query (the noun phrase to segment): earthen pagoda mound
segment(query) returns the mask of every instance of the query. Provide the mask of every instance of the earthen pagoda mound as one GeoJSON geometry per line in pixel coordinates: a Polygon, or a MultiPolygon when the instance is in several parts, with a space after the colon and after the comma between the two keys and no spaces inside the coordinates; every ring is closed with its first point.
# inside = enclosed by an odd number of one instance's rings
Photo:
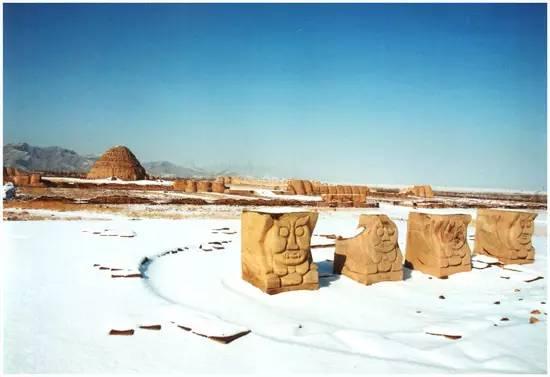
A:
{"type": "Polygon", "coordinates": [[[88,179],[98,179],[115,177],[124,180],[142,180],[146,178],[146,171],[132,152],[127,148],[123,146],[116,146],[106,151],[96,162],[91,169],[87,176],[88,179]]]}

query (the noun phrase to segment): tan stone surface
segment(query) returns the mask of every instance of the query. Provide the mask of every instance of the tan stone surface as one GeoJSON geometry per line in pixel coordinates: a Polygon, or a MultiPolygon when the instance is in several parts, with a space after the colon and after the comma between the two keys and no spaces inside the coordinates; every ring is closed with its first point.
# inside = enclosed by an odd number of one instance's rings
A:
{"type": "Polygon", "coordinates": [[[31,185],[30,184],[30,176],[28,175],[17,175],[12,177],[13,179],[13,183],[17,186],[31,185]]]}
{"type": "Polygon", "coordinates": [[[359,226],[365,228],[360,234],[352,238],[336,240],[333,270],[335,274],[342,274],[363,284],[368,285],[383,281],[397,281],[403,279],[403,270],[402,266],[403,258],[397,241],[398,237],[398,231],[396,225],[385,215],[360,215],[359,226]]]}
{"type": "Polygon", "coordinates": [[[305,289],[314,290],[319,288],[319,281],[317,267],[312,261],[310,246],[311,237],[318,217],[318,213],[309,212],[283,213],[269,213],[249,211],[244,210],[241,215],[241,248],[242,278],[267,293],[272,294],[288,291],[305,289]]]}
{"type": "Polygon", "coordinates": [[[297,195],[306,195],[306,193],[303,180],[289,180],[288,185],[289,188],[297,195]]]}
{"type": "Polygon", "coordinates": [[[410,212],[408,220],[406,255],[406,266],[437,277],[444,277],[452,274],[471,270],[471,252],[467,242],[467,227],[471,219],[471,215],[459,214],[447,215],[410,212]]]}
{"type": "Polygon", "coordinates": [[[142,180],[146,178],[146,174],[145,170],[141,165],[133,153],[127,148],[123,146],[115,146],[104,153],[96,162],[91,169],[87,176],[88,179],[97,179],[115,177],[124,180],[142,180]]]}
{"type": "Polygon", "coordinates": [[[510,211],[487,209],[478,209],[477,214],[474,252],[478,254],[483,254],[498,258],[503,264],[525,264],[534,262],[535,254],[535,250],[532,244],[532,238],[534,230],[534,220],[538,214],[519,211],[510,211]]]}
{"type": "Polygon", "coordinates": [[[219,193],[224,193],[225,190],[225,186],[223,182],[213,182],[212,185],[212,192],[219,193]]]}
{"type": "Polygon", "coordinates": [[[30,178],[30,185],[37,186],[41,185],[42,181],[41,174],[37,173],[31,173],[30,178]]]}
{"type": "Polygon", "coordinates": [[[312,181],[304,180],[302,182],[303,184],[305,195],[313,195],[313,186],[311,182],[312,181]]]}
{"type": "Polygon", "coordinates": [[[212,184],[212,182],[210,181],[198,181],[197,184],[197,192],[211,192],[212,184]]]}
{"type": "Polygon", "coordinates": [[[193,180],[188,180],[185,188],[185,192],[189,193],[193,193],[197,192],[197,182],[193,180]]]}
{"type": "Polygon", "coordinates": [[[420,197],[430,198],[434,196],[433,191],[430,185],[417,185],[406,188],[400,190],[400,194],[404,195],[408,195],[420,197]]]}
{"type": "Polygon", "coordinates": [[[187,187],[187,180],[175,180],[173,184],[173,189],[177,191],[185,191],[186,185],[187,187]]]}

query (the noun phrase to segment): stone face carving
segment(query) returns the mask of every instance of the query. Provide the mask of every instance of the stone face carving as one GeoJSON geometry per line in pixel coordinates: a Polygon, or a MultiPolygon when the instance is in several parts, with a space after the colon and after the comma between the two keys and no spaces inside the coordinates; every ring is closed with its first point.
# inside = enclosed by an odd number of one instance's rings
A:
{"type": "Polygon", "coordinates": [[[282,213],[268,213],[248,211],[244,210],[241,216],[242,236],[241,252],[242,272],[242,278],[267,293],[272,294],[294,290],[314,290],[319,288],[317,265],[313,263],[310,248],[311,236],[319,214],[310,212],[282,213]]]}
{"type": "Polygon", "coordinates": [[[124,180],[142,180],[146,178],[146,172],[132,152],[127,148],[123,146],[115,146],[104,153],[95,163],[87,175],[87,179],[95,179],[115,177],[124,180]]]}
{"type": "Polygon", "coordinates": [[[474,253],[483,254],[498,258],[503,264],[520,264],[533,263],[535,256],[535,250],[532,244],[532,237],[534,230],[534,220],[537,214],[527,212],[484,209],[479,209],[477,213],[474,253]]]}
{"type": "Polygon", "coordinates": [[[333,272],[337,274],[342,274],[354,280],[367,285],[383,281],[397,281],[403,279],[403,270],[402,266],[403,258],[397,241],[398,237],[398,231],[396,225],[385,215],[360,215],[359,226],[365,228],[359,235],[348,239],[336,239],[333,272]]]}
{"type": "Polygon", "coordinates": [[[471,252],[467,242],[467,227],[471,219],[471,215],[452,215],[430,214],[409,212],[406,251],[406,266],[437,277],[444,277],[452,274],[471,270],[471,252]]]}

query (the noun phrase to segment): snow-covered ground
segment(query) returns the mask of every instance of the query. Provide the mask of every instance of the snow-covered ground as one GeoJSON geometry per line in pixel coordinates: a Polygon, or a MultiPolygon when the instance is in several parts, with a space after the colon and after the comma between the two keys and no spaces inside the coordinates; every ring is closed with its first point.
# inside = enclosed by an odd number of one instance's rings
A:
{"type": "Polygon", "coordinates": [[[42,177],[42,181],[43,180],[54,182],[63,182],[71,184],[78,183],[88,183],[101,185],[102,184],[108,184],[137,185],[146,186],[150,185],[159,186],[172,186],[174,181],[156,180],[142,180],[130,181],[118,179],[88,179],[65,177],[42,177]]]}
{"type": "MultiPolygon", "coordinates": [[[[536,221],[534,244],[537,251],[535,264],[502,268],[494,267],[453,275],[443,281],[416,271],[405,270],[405,280],[364,286],[344,276],[331,276],[334,248],[313,248],[313,257],[319,266],[321,286],[318,291],[296,291],[269,296],[240,279],[240,220],[220,218],[203,219],[130,221],[114,216],[111,221],[4,222],[2,227],[3,263],[3,305],[4,373],[225,373],[285,374],[290,373],[546,373],[546,287],[547,255],[546,216],[540,214],[536,221]],[[206,337],[221,337],[248,331],[252,331],[228,344],[218,343],[206,337]],[[132,336],[108,335],[113,330],[135,330],[132,336]],[[139,325],[161,325],[161,330],[140,329],[139,325]],[[426,333],[461,335],[455,340],[426,333]],[[146,278],[110,276],[140,274],[146,278]],[[537,323],[529,323],[530,316],[539,319],[537,323]],[[545,279],[526,282],[540,275],[545,279]]],[[[354,234],[360,213],[386,213],[397,223],[401,250],[405,252],[407,208],[383,205],[380,209],[322,211],[314,232],[313,245],[334,243],[321,234],[354,234]]],[[[476,213],[471,210],[429,210],[433,212],[476,213]]],[[[474,229],[468,229],[470,247],[474,229]]]]}

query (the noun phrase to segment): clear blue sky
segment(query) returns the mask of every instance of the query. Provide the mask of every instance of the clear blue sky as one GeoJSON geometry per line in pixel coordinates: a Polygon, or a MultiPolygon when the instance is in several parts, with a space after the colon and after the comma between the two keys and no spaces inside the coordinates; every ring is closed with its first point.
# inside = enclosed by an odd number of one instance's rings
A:
{"type": "Polygon", "coordinates": [[[41,146],[58,145],[84,153],[99,154],[114,144],[127,144],[142,161],[165,160],[183,164],[263,167],[266,174],[348,182],[397,184],[422,183],[450,186],[532,189],[546,188],[546,81],[546,5],[482,4],[163,4],[76,4],[68,5],[4,4],[4,142],[25,142],[41,146]]]}

